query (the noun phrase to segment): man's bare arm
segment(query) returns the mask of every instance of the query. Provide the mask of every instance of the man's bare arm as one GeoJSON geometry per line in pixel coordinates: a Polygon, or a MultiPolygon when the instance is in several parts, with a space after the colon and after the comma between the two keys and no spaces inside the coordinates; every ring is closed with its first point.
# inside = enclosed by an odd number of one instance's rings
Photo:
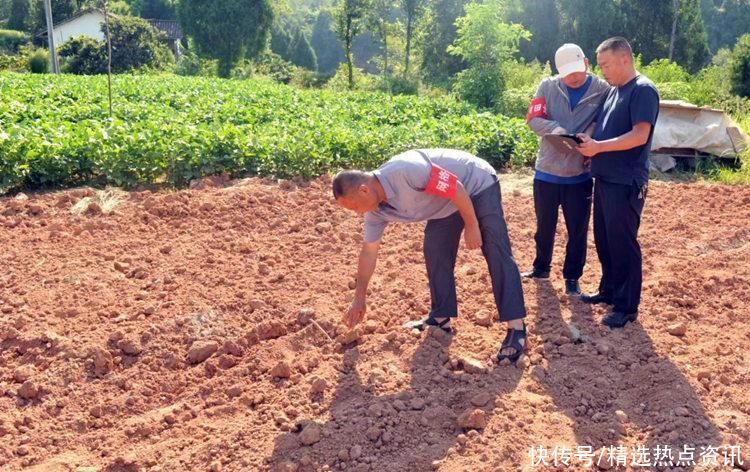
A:
{"type": "Polygon", "coordinates": [[[357,278],[354,299],[343,320],[348,327],[352,328],[363,320],[366,310],[366,299],[369,282],[375,270],[380,241],[374,242],[364,242],[361,247],[358,260],[357,278]]]}
{"type": "Polygon", "coordinates": [[[601,141],[596,141],[585,135],[579,135],[584,142],[578,147],[578,151],[585,156],[591,157],[604,152],[623,151],[647,144],[651,128],[651,124],[647,122],[641,122],[634,125],[633,129],[629,132],[615,138],[601,141]]]}
{"type": "Polygon", "coordinates": [[[468,249],[477,249],[481,247],[482,243],[481,234],[472,201],[462,183],[459,180],[456,184],[456,192],[451,200],[457,208],[464,221],[465,230],[465,242],[468,249]]]}

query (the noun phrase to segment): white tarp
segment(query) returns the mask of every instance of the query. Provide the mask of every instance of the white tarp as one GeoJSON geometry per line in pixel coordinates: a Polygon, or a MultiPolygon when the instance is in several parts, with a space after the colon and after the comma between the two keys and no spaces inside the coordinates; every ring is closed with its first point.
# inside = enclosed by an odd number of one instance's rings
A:
{"type": "Polygon", "coordinates": [[[732,156],[736,155],[735,148],[739,151],[750,144],[750,139],[728,115],[722,111],[706,107],[700,107],[681,101],[664,100],[660,102],[660,111],[652,143],[652,150],[667,148],[686,148],[721,156],[732,156]],[[728,130],[735,135],[734,147],[728,130]]]}

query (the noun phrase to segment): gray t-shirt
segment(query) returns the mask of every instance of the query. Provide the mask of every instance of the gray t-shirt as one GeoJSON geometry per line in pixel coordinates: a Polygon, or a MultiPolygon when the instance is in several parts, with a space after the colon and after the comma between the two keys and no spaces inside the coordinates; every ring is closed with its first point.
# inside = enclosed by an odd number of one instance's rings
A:
{"type": "Polygon", "coordinates": [[[447,217],[457,211],[456,206],[448,199],[424,192],[430,179],[433,164],[454,174],[463,185],[470,197],[474,196],[497,182],[496,172],[487,162],[466,152],[452,149],[422,149],[408,151],[392,158],[373,172],[383,187],[387,201],[382,203],[378,210],[366,213],[364,219],[364,242],[374,242],[380,240],[389,221],[416,222],[447,217]]]}

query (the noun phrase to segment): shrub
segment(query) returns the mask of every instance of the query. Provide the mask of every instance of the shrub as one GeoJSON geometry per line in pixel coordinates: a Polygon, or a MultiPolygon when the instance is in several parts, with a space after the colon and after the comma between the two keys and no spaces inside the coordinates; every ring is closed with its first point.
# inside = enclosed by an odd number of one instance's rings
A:
{"type": "Polygon", "coordinates": [[[405,78],[401,76],[389,76],[385,77],[381,77],[377,83],[376,89],[394,95],[419,95],[420,84],[417,79],[409,78],[405,78]]]}
{"type": "Polygon", "coordinates": [[[37,49],[31,53],[28,57],[28,63],[29,69],[32,73],[41,74],[48,73],[50,68],[50,61],[49,54],[46,50],[42,49],[37,49]]]}
{"type": "Polygon", "coordinates": [[[293,64],[283,59],[277,54],[269,52],[265,52],[256,60],[255,69],[255,73],[261,75],[268,77],[279,83],[287,84],[290,83],[294,76],[297,69],[293,64]]]}
{"type": "Polygon", "coordinates": [[[496,65],[481,65],[474,66],[457,74],[453,89],[458,97],[483,109],[492,109],[499,104],[501,95],[504,88],[504,78],[500,67],[496,65]]]}
{"type": "Polygon", "coordinates": [[[302,68],[298,68],[295,73],[290,83],[301,88],[323,88],[331,77],[331,76],[322,73],[310,71],[302,68]]]}
{"type": "Polygon", "coordinates": [[[14,56],[6,55],[0,55],[0,71],[24,72],[28,71],[28,58],[26,55],[22,56],[18,55],[14,56]]]}
{"type": "Polygon", "coordinates": [[[178,61],[175,68],[175,74],[183,76],[203,76],[205,77],[216,76],[217,66],[217,61],[202,58],[191,50],[186,50],[182,55],[178,61]]]}
{"type": "Polygon", "coordinates": [[[83,75],[88,75],[103,74],[107,72],[107,58],[106,51],[101,42],[87,36],[78,36],[71,39],[61,45],[58,52],[63,64],[62,65],[63,70],[68,73],[83,75]]]}
{"type": "MultiPolygon", "coordinates": [[[[163,41],[166,35],[157,31],[146,21],[138,18],[124,17],[111,18],[110,25],[110,36],[112,48],[112,72],[119,73],[142,69],[164,69],[174,63],[174,57],[163,41]]],[[[80,36],[72,39],[61,45],[59,55],[64,59],[66,71],[75,74],[91,75],[107,73],[108,52],[106,41],[99,41],[89,37],[80,36]]]]}
{"type": "Polygon", "coordinates": [[[658,59],[653,61],[646,66],[642,67],[641,72],[654,82],[688,82],[690,78],[690,74],[679,65],[666,59],[658,59]]]}
{"type": "Polygon", "coordinates": [[[732,93],[744,97],[750,97],[750,34],[745,34],[739,38],[733,50],[731,64],[731,74],[730,78],[732,93]]]}
{"type": "MultiPolygon", "coordinates": [[[[348,72],[346,64],[342,63],[338,68],[333,76],[326,84],[325,88],[329,90],[340,91],[349,91],[348,72]]],[[[353,72],[354,89],[362,91],[374,89],[374,78],[358,68],[354,67],[353,72]]]]}
{"type": "Polygon", "coordinates": [[[15,54],[19,51],[20,47],[30,42],[30,38],[28,34],[20,31],[0,29],[0,53],[15,54]]]}

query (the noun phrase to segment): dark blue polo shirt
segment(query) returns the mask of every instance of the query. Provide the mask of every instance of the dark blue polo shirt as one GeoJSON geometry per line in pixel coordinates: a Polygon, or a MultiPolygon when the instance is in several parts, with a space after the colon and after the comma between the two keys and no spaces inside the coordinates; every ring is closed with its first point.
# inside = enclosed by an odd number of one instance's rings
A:
{"type": "Polygon", "coordinates": [[[647,183],[649,167],[648,157],[659,110],[659,96],[656,87],[647,77],[640,75],[624,85],[611,89],[599,110],[596,120],[597,125],[591,138],[599,141],[615,138],[631,131],[636,123],[647,122],[651,124],[651,131],[646,144],[628,150],[599,153],[592,160],[591,172],[593,176],[608,182],[626,185],[636,184],[642,186],[647,183]]]}

